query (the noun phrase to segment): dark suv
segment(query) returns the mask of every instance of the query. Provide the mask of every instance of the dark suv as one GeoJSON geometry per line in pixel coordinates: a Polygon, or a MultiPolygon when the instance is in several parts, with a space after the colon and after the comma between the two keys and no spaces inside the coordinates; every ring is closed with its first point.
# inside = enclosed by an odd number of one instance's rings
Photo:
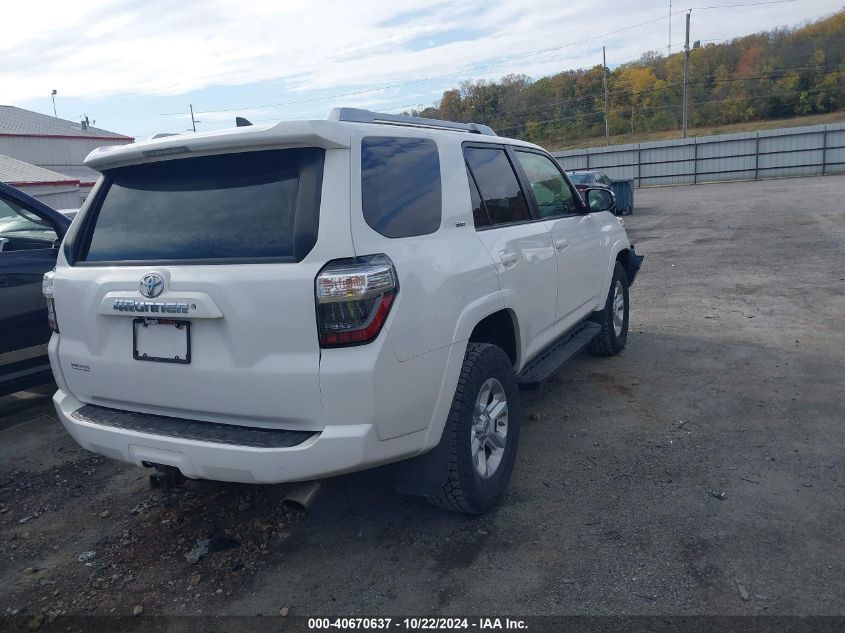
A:
{"type": "Polygon", "coordinates": [[[47,345],[51,332],[48,324],[46,303],[42,293],[42,280],[44,273],[54,268],[59,246],[71,220],[45,204],[4,183],[0,183],[0,396],[42,383],[52,378],[47,353],[47,345]]]}

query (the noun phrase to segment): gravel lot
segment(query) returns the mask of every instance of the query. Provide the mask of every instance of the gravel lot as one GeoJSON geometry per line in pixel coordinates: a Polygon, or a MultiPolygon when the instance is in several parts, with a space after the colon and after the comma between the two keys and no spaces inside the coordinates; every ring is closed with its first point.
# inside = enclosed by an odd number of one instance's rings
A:
{"type": "Polygon", "coordinates": [[[286,607],[292,615],[434,614],[845,614],[845,317],[845,176],[638,190],[636,212],[625,222],[646,262],[632,291],[631,332],[626,352],[609,360],[582,354],[538,391],[523,392],[526,418],[515,474],[507,497],[499,510],[478,519],[442,513],[421,500],[392,494],[384,470],[332,479],[309,514],[286,514],[281,508],[284,486],[260,487],[194,482],[169,499],[149,491],[146,472],[82,452],[55,421],[48,387],[0,399],[0,617],[37,626],[60,614],[175,614],[277,614],[286,607]],[[184,557],[201,539],[211,539],[210,552],[193,565],[184,557]]]}

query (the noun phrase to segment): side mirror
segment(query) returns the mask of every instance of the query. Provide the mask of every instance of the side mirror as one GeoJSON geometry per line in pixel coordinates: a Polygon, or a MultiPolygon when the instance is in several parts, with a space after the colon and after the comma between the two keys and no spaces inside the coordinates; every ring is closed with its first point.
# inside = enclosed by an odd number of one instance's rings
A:
{"type": "Polygon", "coordinates": [[[615,195],[607,189],[591,188],[584,191],[584,198],[590,212],[598,212],[609,211],[613,209],[615,205],[615,195]]]}

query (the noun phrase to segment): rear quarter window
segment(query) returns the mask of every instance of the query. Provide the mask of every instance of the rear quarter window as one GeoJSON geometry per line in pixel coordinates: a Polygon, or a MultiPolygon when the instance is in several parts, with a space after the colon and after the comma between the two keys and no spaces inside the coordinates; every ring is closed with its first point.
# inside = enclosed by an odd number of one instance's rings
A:
{"type": "Polygon", "coordinates": [[[440,228],[442,213],[442,200],[439,156],[436,144],[430,139],[391,137],[365,137],[362,141],[361,167],[362,171],[362,206],[364,218],[369,226],[379,233],[390,238],[410,237],[433,233],[440,228]]]}
{"type": "Polygon", "coordinates": [[[78,252],[78,259],[87,262],[228,261],[257,259],[300,260],[312,248],[316,239],[324,150],[310,148],[250,152],[171,160],[107,170],[104,188],[98,196],[93,215],[78,252]]]}

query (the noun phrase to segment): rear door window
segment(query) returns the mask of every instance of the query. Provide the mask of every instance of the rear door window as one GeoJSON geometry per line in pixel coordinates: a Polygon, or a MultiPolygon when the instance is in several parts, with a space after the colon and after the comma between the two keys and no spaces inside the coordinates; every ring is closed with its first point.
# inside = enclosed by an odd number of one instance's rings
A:
{"type": "Polygon", "coordinates": [[[368,225],[380,234],[390,238],[399,238],[431,234],[440,228],[442,214],[442,193],[439,156],[437,146],[431,139],[390,137],[365,137],[362,141],[361,167],[363,216],[368,225]]]}
{"type": "Polygon", "coordinates": [[[464,155],[477,185],[491,221],[493,225],[525,221],[531,219],[526,199],[518,180],[504,149],[495,147],[488,148],[469,146],[464,148],[464,155]]]}
{"type": "Polygon", "coordinates": [[[87,228],[87,240],[82,246],[79,259],[90,262],[213,261],[252,260],[300,260],[313,246],[316,239],[324,150],[311,148],[253,152],[171,160],[119,168],[107,171],[105,188],[98,197],[92,226],[87,228]]]}

